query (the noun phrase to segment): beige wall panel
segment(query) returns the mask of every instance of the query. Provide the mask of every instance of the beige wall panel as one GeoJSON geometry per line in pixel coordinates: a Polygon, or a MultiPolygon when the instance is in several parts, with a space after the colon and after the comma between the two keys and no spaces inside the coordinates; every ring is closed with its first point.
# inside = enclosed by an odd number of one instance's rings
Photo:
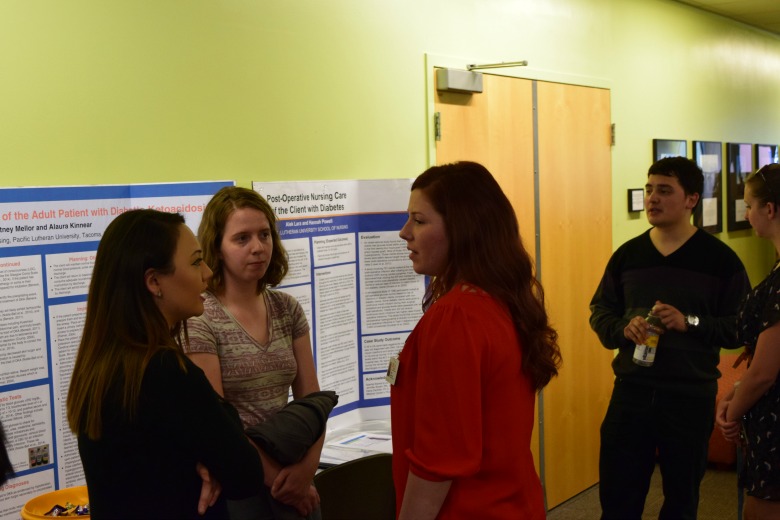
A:
{"type": "Polygon", "coordinates": [[[547,306],[554,326],[558,331],[564,363],[559,375],[544,391],[544,457],[546,472],[548,506],[553,507],[598,482],[599,428],[608,404],[613,380],[611,368],[612,353],[602,347],[589,326],[589,303],[611,254],[611,182],[610,95],[608,90],[539,82],[537,91],[538,107],[541,261],[541,278],[545,289],[547,306]]]}

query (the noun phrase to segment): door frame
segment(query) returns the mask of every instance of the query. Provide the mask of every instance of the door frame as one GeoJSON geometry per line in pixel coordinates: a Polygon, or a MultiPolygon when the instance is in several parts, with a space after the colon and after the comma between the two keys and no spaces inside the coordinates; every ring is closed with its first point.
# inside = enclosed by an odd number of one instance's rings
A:
{"type": "MultiPolygon", "coordinates": [[[[491,69],[485,72],[486,76],[498,76],[527,81],[532,84],[532,91],[533,119],[534,191],[536,218],[536,240],[534,257],[537,276],[541,276],[541,254],[540,233],[541,217],[539,213],[539,143],[537,113],[537,84],[551,85],[581,87],[609,91],[608,99],[611,98],[610,82],[599,78],[587,78],[571,75],[530,70],[526,67],[513,67],[504,69],[491,69]]],[[[429,167],[437,164],[437,137],[434,125],[436,124],[437,99],[440,97],[435,90],[435,70],[439,68],[457,68],[463,70],[468,68],[467,63],[489,63],[486,61],[468,60],[430,55],[426,55],[426,78],[427,112],[426,124],[429,167]]],[[[548,508],[548,495],[545,457],[545,414],[544,391],[539,391],[537,398],[537,426],[533,440],[538,444],[538,466],[539,474],[545,493],[545,507],[548,508]]],[[[552,507],[567,499],[560,500],[560,496],[554,496],[552,507]]],[[[610,148],[610,165],[612,152],[615,148],[610,148]]],[[[564,495],[571,490],[565,489],[564,495]]],[[[611,178],[607,186],[612,184],[611,178]]],[[[608,234],[612,235],[612,228],[608,234]]],[[[607,369],[611,376],[612,371],[607,369]]]]}

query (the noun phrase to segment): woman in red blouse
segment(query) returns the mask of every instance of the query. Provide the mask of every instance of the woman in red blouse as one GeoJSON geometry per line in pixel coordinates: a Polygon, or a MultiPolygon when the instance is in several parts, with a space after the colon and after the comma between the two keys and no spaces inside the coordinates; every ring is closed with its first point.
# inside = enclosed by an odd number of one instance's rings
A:
{"type": "Polygon", "coordinates": [[[408,209],[408,220],[399,234],[406,242],[415,272],[432,277],[423,302],[424,315],[410,335],[397,359],[391,362],[397,370],[390,392],[394,458],[393,469],[399,519],[454,518],[504,519],[510,518],[543,519],[545,514],[541,484],[535,470],[530,445],[534,419],[535,394],[555,376],[561,360],[556,331],[548,324],[542,288],[534,276],[532,260],[522,245],[514,209],[489,171],[477,163],[461,162],[429,168],[413,182],[408,209]]]}

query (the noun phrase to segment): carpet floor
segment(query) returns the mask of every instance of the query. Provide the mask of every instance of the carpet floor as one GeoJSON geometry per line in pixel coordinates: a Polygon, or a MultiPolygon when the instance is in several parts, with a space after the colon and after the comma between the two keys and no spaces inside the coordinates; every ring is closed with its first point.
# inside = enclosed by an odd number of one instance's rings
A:
{"type": "MultiPolygon", "coordinates": [[[[734,470],[723,470],[712,468],[705,473],[700,489],[700,497],[698,517],[703,520],[738,520],[738,494],[736,474],[734,470]]],[[[554,508],[547,513],[547,520],[599,520],[601,512],[597,484],[554,508]]],[[[646,501],[642,520],[657,519],[663,502],[660,473],[657,466],[651,481],[651,486],[646,501]]]]}

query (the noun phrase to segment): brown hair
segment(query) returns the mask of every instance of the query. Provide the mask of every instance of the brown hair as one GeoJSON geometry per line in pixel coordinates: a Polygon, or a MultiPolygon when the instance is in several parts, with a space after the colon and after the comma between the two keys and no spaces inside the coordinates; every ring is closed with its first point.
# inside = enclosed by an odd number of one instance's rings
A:
{"type": "Polygon", "coordinates": [[[764,204],[771,202],[777,205],[780,200],[780,164],[772,163],[764,166],[753,174],[749,176],[745,182],[746,185],[750,185],[754,196],[764,204]]]}
{"type": "Polygon", "coordinates": [[[172,331],[146,285],[144,275],[149,268],[168,275],[174,271],[173,260],[184,219],[180,214],[172,214],[149,209],[126,211],[108,225],[98,247],[87,299],[86,318],[67,398],[67,417],[72,431],[77,434],[86,433],[90,439],[99,439],[102,434],[102,411],[110,388],[119,381],[123,409],[131,420],[136,413],[142,379],[149,360],[159,349],[169,349],[181,353],[181,345],[173,337],[178,337],[183,325],[178,323],[172,331]]]}
{"type": "Polygon", "coordinates": [[[266,217],[270,225],[273,245],[272,255],[266,273],[262,279],[258,281],[257,291],[258,295],[268,286],[275,286],[279,284],[287,273],[288,269],[287,255],[282,243],[277,227],[277,218],[268,202],[256,192],[246,188],[232,186],[221,188],[208,203],[204,211],[198,232],[198,238],[202,247],[204,260],[214,273],[209,282],[209,289],[213,292],[217,292],[223,288],[224,282],[224,266],[220,254],[220,250],[226,224],[229,217],[237,209],[249,208],[261,211],[266,217]]]}
{"type": "Polygon", "coordinates": [[[523,346],[523,370],[537,391],[543,388],[557,372],[562,360],[557,341],[557,332],[550,326],[544,304],[543,288],[534,275],[533,263],[522,243],[515,213],[509,201],[489,171],[480,164],[465,161],[430,167],[414,181],[412,188],[421,190],[444,220],[449,246],[447,265],[441,274],[433,278],[427,289],[423,305],[425,310],[459,281],[470,282],[484,290],[507,306],[523,346]]]}

